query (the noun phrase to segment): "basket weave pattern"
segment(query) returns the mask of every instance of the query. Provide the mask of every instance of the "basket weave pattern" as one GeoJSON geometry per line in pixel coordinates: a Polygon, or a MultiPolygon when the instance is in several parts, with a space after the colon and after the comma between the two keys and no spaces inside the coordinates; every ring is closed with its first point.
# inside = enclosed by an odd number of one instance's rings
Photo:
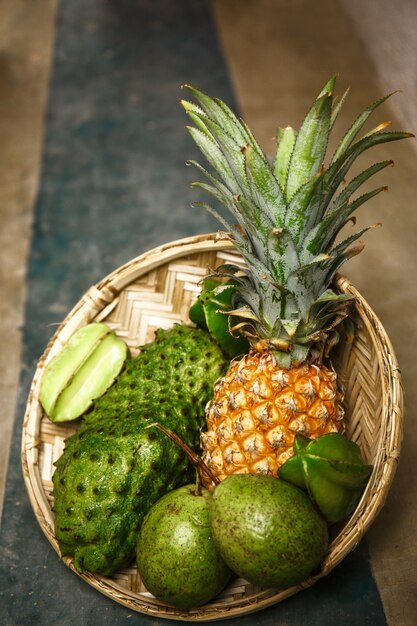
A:
{"type": "MultiPolygon", "coordinates": [[[[382,507],[396,468],[402,435],[402,394],[400,376],[392,347],[380,322],[364,300],[347,279],[338,278],[338,288],[355,296],[357,332],[353,344],[340,346],[334,356],[333,364],[344,387],[348,435],[360,445],[365,460],[375,467],[365,492],[355,511],[346,523],[335,529],[328,554],[319,572],[301,584],[282,591],[258,588],[241,579],[235,578],[223,593],[202,608],[185,612],[166,606],[146,591],[134,566],[121,571],[112,579],[85,573],[81,577],[104,594],[132,609],[155,616],[188,621],[210,621],[245,614],[275,603],[312,584],[319,578],[329,573],[358,543],[382,507]]],[[[215,234],[185,239],[157,248],[121,267],[88,291],[60,326],[39,362],[29,396],[22,435],[22,466],[29,497],[40,526],[59,555],[59,548],[54,535],[52,484],[53,464],[62,453],[65,439],[76,429],[75,425],[55,425],[42,414],[38,398],[40,382],[45,366],[77,329],[92,321],[103,321],[127,342],[132,354],[137,354],[139,346],[151,340],[157,327],[167,328],[180,321],[188,321],[187,311],[199,292],[199,282],[208,269],[237,258],[230,243],[216,240],[215,234]]],[[[64,558],[65,563],[74,571],[71,558],[64,558]]]]}

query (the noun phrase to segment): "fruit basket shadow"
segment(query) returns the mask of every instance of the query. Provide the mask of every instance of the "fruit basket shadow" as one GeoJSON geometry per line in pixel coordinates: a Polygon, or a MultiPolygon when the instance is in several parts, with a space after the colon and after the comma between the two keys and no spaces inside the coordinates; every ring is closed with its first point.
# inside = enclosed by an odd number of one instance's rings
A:
{"type": "MultiPolygon", "coordinates": [[[[333,527],[329,549],[320,569],[300,584],[281,590],[259,588],[236,576],[214,600],[201,607],[185,611],[171,607],[156,599],[146,590],[134,565],[119,571],[111,578],[76,571],[71,557],[63,557],[65,564],[101,593],[132,609],[151,616],[188,621],[210,621],[243,615],[264,608],[312,585],[320,578],[329,574],[346,555],[355,548],[382,508],[394,475],[399,455],[402,432],[402,391],[399,369],[389,338],[380,322],[365,300],[345,277],[337,276],[336,281],[339,291],[354,296],[354,317],[356,332],[352,343],[342,342],[333,352],[332,363],[344,388],[344,402],[347,419],[347,435],[360,446],[365,461],[374,467],[365,491],[354,511],[346,521],[333,527]]],[[[172,242],[140,256],[115,271],[89,290],[69,314],[50,341],[39,363],[31,388],[24,420],[22,442],[22,463],[25,482],[36,517],[44,533],[58,554],[60,550],[54,533],[53,490],[52,476],[55,462],[62,454],[65,439],[78,428],[76,424],[54,424],[43,414],[39,400],[40,381],[46,366],[78,329],[93,321],[103,321],[125,340],[134,356],[138,346],[152,340],[156,329],[171,327],[178,322],[188,322],[188,311],[200,291],[199,283],[210,268],[241,261],[231,243],[211,233],[172,242]]]]}

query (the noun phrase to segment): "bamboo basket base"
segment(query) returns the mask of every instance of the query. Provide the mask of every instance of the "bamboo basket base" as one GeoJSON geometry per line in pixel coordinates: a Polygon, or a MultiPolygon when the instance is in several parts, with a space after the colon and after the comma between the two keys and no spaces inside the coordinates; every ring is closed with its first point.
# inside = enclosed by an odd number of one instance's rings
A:
{"type": "MultiPolygon", "coordinates": [[[[346,278],[338,277],[338,289],[355,296],[355,318],[357,330],[353,343],[340,345],[333,357],[333,364],[344,387],[348,436],[358,443],[366,462],[373,464],[373,471],[366,489],[355,511],[343,525],[333,529],[329,550],[320,570],[301,584],[280,591],[256,587],[236,576],[225,590],[209,603],[195,610],[183,611],[168,606],[154,598],[145,588],[134,565],[118,572],[112,579],[87,573],[77,574],[103,594],[133,610],[156,617],[185,621],[215,621],[253,612],[278,602],[310,586],[327,574],[357,545],[383,506],[397,465],[402,435],[402,390],[399,370],[391,344],[381,323],[363,298],[346,278]]],[[[45,535],[59,555],[59,547],[54,534],[52,483],[54,463],[63,452],[65,439],[77,429],[77,424],[63,425],[53,424],[43,415],[39,401],[40,380],[47,363],[79,328],[92,321],[104,321],[127,343],[133,355],[137,354],[138,346],[151,341],[157,328],[167,328],[178,322],[188,321],[187,311],[199,292],[199,283],[208,270],[230,261],[240,261],[230,243],[216,238],[213,233],[172,242],[152,250],[119,268],[88,291],[61,324],[39,361],[29,394],[22,433],[22,468],[29,497],[36,517],[45,535]]],[[[75,572],[72,559],[64,557],[63,562],[75,572]]]]}

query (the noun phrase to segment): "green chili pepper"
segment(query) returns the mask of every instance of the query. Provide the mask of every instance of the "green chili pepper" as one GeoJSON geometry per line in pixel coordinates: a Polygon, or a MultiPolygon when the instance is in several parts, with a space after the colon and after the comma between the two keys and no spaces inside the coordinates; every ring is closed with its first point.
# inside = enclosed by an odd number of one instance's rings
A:
{"type": "Polygon", "coordinates": [[[373,467],[364,463],[358,445],[345,437],[337,433],[330,433],[312,440],[300,435],[296,435],[293,447],[295,454],[281,466],[278,473],[279,477],[307,491],[328,522],[338,522],[346,518],[354,509],[358,502],[365,487],[373,467]]]}
{"type": "Polygon", "coordinates": [[[239,334],[231,332],[229,326],[229,317],[226,312],[232,309],[232,298],[235,290],[233,281],[221,284],[215,279],[209,277],[204,279],[201,292],[197,300],[191,307],[189,311],[189,319],[201,328],[209,331],[212,336],[219,344],[225,353],[231,358],[247,353],[249,347],[246,338],[239,334]]]}
{"type": "Polygon", "coordinates": [[[220,284],[215,279],[209,278],[205,278],[202,282],[202,287],[199,295],[196,301],[190,308],[189,313],[189,317],[191,321],[204,330],[208,330],[204,306],[209,300],[211,292],[220,284]]]}

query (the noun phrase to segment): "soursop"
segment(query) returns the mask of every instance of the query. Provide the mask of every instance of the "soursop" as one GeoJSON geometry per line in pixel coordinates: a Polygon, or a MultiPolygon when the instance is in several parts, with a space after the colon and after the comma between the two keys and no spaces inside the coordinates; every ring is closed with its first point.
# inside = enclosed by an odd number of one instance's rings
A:
{"type": "Polygon", "coordinates": [[[137,532],[146,513],[161,496],[193,479],[193,471],[183,451],[156,428],[146,428],[154,422],[158,422],[177,433],[187,444],[197,449],[200,429],[204,422],[204,408],[211,396],[213,383],[224,371],[227,364],[222,352],[206,331],[177,324],[173,329],[157,331],[155,341],[143,347],[137,358],[128,360],[123,371],[108,392],[97,400],[92,410],[85,417],[78,431],[66,440],[64,452],[57,462],[53,477],[54,489],[55,533],[63,556],[72,556],[77,570],[95,572],[108,576],[118,569],[127,565],[134,555],[137,532]]]}

